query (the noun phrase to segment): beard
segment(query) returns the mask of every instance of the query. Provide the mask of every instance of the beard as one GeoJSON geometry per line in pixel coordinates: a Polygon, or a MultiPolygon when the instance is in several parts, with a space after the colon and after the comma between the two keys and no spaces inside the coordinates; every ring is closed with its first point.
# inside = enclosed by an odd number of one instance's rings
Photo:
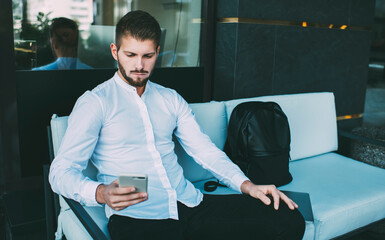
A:
{"type": "MultiPolygon", "coordinates": [[[[148,81],[150,76],[151,76],[152,72],[152,69],[150,72],[148,77],[144,78],[138,78],[134,79],[130,77],[127,75],[125,70],[118,60],[118,64],[119,70],[122,75],[124,78],[131,86],[136,87],[141,87],[145,86],[148,81]]],[[[131,71],[129,72],[138,73],[148,73],[148,72],[143,70],[139,70],[137,71],[131,71]]]]}

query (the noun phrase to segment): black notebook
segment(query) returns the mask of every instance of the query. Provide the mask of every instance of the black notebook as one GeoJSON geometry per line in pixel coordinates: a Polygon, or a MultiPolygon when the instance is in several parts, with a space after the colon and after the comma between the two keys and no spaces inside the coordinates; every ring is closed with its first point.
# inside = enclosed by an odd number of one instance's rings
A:
{"type": "Polygon", "coordinates": [[[295,202],[298,206],[298,209],[301,213],[306,221],[311,221],[313,222],[314,220],[311,203],[309,193],[300,192],[288,191],[283,191],[282,189],[281,193],[282,192],[295,202]]]}

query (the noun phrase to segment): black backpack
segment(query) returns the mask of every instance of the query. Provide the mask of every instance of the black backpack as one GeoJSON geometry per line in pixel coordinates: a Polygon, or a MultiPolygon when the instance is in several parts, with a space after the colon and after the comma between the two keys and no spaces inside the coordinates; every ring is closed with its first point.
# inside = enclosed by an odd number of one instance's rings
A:
{"type": "Polygon", "coordinates": [[[240,167],[245,174],[254,184],[273,184],[277,186],[281,186],[287,184],[292,181],[292,177],[289,171],[290,130],[287,118],[285,114],[277,103],[273,102],[244,102],[235,107],[231,115],[228,128],[228,134],[224,150],[231,160],[240,167]]]}

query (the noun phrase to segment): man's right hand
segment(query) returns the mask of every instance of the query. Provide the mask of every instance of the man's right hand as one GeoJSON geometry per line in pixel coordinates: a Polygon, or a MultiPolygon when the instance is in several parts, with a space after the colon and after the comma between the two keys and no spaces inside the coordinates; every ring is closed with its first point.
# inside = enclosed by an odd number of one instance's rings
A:
{"type": "Polygon", "coordinates": [[[102,204],[106,204],[113,209],[118,211],[130,206],[146,200],[148,199],[148,194],[144,192],[139,193],[135,193],[135,187],[119,187],[118,180],[116,180],[107,186],[102,184],[97,187],[96,194],[96,201],[102,204]]]}

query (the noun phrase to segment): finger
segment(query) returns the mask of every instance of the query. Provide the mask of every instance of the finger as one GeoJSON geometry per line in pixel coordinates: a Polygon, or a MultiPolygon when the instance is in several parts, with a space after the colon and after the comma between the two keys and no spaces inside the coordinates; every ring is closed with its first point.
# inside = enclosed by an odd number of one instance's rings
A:
{"type": "Polygon", "coordinates": [[[279,192],[281,198],[287,205],[291,210],[295,210],[293,209],[298,208],[298,205],[284,194],[285,193],[279,192]]]}
{"type": "Polygon", "coordinates": [[[145,199],[149,196],[148,195],[147,193],[131,193],[133,194],[120,195],[116,195],[111,197],[111,203],[116,204],[121,202],[125,202],[134,201],[138,199],[145,199]]]}
{"type": "Polygon", "coordinates": [[[110,185],[115,187],[119,187],[118,179],[117,179],[110,184],[110,185]]]}
{"type": "Polygon", "coordinates": [[[125,208],[126,207],[131,206],[140,202],[147,200],[147,198],[137,198],[139,199],[128,200],[130,201],[119,202],[111,205],[114,207],[121,208],[121,207],[125,208]]]}
{"type": "Polygon", "coordinates": [[[147,199],[141,199],[143,200],[138,199],[138,200],[127,202],[124,204],[115,205],[114,207],[111,207],[115,210],[119,211],[131,206],[139,203],[146,200],[147,199]]]}
{"type": "Polygon", "coordinates": [[[121,194],[122,191],[123,192],[128,192],[132,191],[130,189],[125,187],[125,188],[122,187],[121,189],[119,186],[118,179],[114,180],[116,181],[111,182],[108,186],[108,194],[121,194]],[[120,190],[121,192],[119,192],[120,190]]]}
{"type": "Polygon", "coordinates": [[[144,201],[148,199],[147,197],[139,197],[141,198],[136,198],[131,200],[118,202],[116,203],[111,204],[111,207],[115,210],[121,210],[125,208],[136,204],[144,201]]]}
{"type": "Polygon", "coordinates": [[[263,193],[260,191],[256,194],[256,198],[260,199],[265,205],[269,205],[271,204],[271,200],[263,193]]]}
{"type": "Polygon", "coordinates": [[[116,195],[123,195],[127,194],[134,193],[136,189],[134,188],[136,187],[115,187],[117,188],[113,188],[111,194],[116,195]]]}
{"type": "Polygon", "coordinates": [[[274,189],[271,193],[272,197],[273,197],[274,205],[274,209],[277,210],[279,209],[280,197],[279,192],[278,194],[278,190],[274,189]]]}
{"type": "Polygon", "coordinates": [[[136,191],[135,190],[136,189],[132,186],[126,187],[121,187],[119,186],[119,182],[117,178],[116,180],[111,183],[111,185],[113,185],[115,187],[122,189],[133,188],[132,192],[136,191]]]}

